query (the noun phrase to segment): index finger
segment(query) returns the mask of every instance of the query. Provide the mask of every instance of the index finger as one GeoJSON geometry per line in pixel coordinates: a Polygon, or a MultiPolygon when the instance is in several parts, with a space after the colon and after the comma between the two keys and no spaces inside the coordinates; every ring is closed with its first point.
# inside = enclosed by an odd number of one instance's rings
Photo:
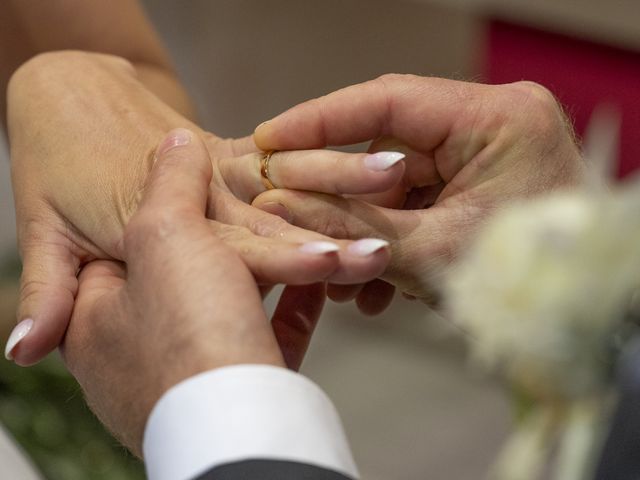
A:
{"type": "Polygon", "coordinates": [[[281,150],[323,148],[330,145],[346,145],[375,139],[384,135],[394,136],[413,148],[422,149],[432,149],[439,145],[446,137],[452,126],[463,110],[469,108],[469,100],[475,98],[475,93],[488,86],[437,78],[428,78],[409,75],[386,75],[374,80],[342,89],[328,95],[298,105],[258,127],[254,134],[255,145],[264,150],[281,150]]]}

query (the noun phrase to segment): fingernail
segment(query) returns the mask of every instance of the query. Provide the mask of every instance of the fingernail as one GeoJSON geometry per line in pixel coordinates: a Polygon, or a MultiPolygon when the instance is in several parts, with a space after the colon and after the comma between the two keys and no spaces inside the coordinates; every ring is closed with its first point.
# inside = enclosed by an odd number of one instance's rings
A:
{"type": "Polygon", "coordinates": [[[388,247],[389,243],[385,240],[370,238],[372,239],[364,239],[354,242],[348,246],[347,250],[351,253],[357,256],[365,257],[371,255],[376,252],[388,247]]]}
{"type": "Polygon", "coordinates": [[[291,223],[293,219],[293,216],[289,210],[283,205],[279,203],[275,202],[268,202],[259,206],[260,209],[268,213],[278,216],[283,219],[289,223],[291,223]]]}
{"type": "Polygon", "coordinates": [[[303,244],[299,249],[302,253],[316,254],[318,255],[336,252],[340,251],[340,247],[336,244],[331,242],[323,241],[314,241],[303,244]]]}
{"type": "Polygon", "coordinates": [[[169,151],[176,147],[188,145],[192,139],[192,135],[190,131],[182,128],[178,128],[170,132],[166,138],[162,142],[158,148],[157,155],[161,155],[165,154],[169,151]]]}
{"type": "Polygon", "coordinates": [[[269,121],[265,121],[261,123],[256,127],[255,131],[256,131],[260,129],[269,123],[269,121]]]}
{"type": "Polygon", "coordinates": [[[254,133],[254,138],[258,138],[264,135],[265,135],[265,131],[267,130],[267,125],[269,124],[269,120],[261,123],[255,128],[254,133]]]}
{"type": "Polygon", "coordinates": [[[30,332],[32,328],[34,323],[33,319],[28,318],[22,321],[15,327],[10,335],[5,348],[5,359],[12,361],[13,357],[12,352],[15,348],[26,336],[30,332]]]}
{"type": "Polygon", "coordinates": [[[364,159],[364,163],[366,168],[373,171],[383,171],[387,170],[400,161],[405,158],[406,155],[402,153],[389,151],[390,152],[379,152],[367,155],[364,159]]]}

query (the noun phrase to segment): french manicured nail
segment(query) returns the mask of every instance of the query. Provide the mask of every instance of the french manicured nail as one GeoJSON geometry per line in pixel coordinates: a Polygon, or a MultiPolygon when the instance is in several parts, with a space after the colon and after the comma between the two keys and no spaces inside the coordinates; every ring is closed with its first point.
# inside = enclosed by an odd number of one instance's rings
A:
{"type": "Polygon", "coordinates": [[[373,254],[376,252],[388,247],[389,243],[384,240],[370,238],[372,239],[364,239],[354,242],[347,247],[347,250],[352,254],[358,256],[365,257],[373,254]]]}
{"type": "Polygon", "coordinates": [[[299,249],[303,253],[315,254],[320,255],[329,253],[338,252],[341,248],[336,244],[331,242],[323,241],[314,241],[303,244],[299,249]]]}
{"type": "Polygon", "coordinates": [[[373,171],[383,171],[387,170],[400,161],[405,158],[406,155],[402,153],[389,151],[390,152],[379,152],[367,155],[364,159],[364,163],[366,168],[373,171]]]}
{"type": "Polygon", "coordinates": [[[192,135],[190,131],[186,129],[179,128],[172,131],[162,142],[157,151],[157,155],[162,155],[174,148],[187,145],[192,141],[192,135]]]}
{"type": "Polygon", "coordinates": [[[26,336],[31,330],[33,326],[34,322],[32,319],[26,319],[22,321],[15,327],[10,335],[5,348],[5,358],[10,361],[14,359],[12,353],[15,348],[26,336]]]}
{"type": "Polygon", "coordinates": [[[268,213],[278,216],[283,219],[289,223],[291,223],[293,219],[293,216],[289,210],[283,205],[279,203],[275,202],[268,202],[259,206],[260,209],[268,213]]]}

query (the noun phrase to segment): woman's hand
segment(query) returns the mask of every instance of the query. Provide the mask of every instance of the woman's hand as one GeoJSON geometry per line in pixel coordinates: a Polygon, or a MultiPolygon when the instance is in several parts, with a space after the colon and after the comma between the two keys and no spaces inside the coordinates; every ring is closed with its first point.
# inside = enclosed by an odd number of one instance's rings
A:
{"type": "MultiPolygon", "coordinates": [[[[212,168],[205,145],[194,133],[175,129],[159,148],[158,159],[151,172],[140,207],[125,228],[121,250],[126,266],[120,262],[99,260],[88,263],[80,274],[77,300],[62,349],[65,362],[82,387],[88,403],[108,428],[135,453],[140,454],[144,427],[152,407],[166,390],[183,380],[205,371],[236,364],[265,364],[285,367],[285,359],[277,343],[282,341],[302,346],[297,336],[316,321],[321,311],[312,311],[305,305],[289,309],[286,315],[276,313],[273,323],[277,336],[266,316],[255,280],[237,252],[211,232],[211,223],[205,215],[212,168]]],[[[315,289],[322,299],[325,292],[315,289]]]]}
{"type": "MultiPolygon", "coordinates": [[[[84,264],[96,259],[122,259],[121,242],[123,229],[135,211],[153,162],[156,145],[171,128],[186,127],[205,137],[213,168],[207,213],[221,221],[209,223],[212,231],[239,252],[261,284],[285,283],[297,285],[327,280],[340,283],[361,282],[381,275],[389,258],[384,244],[377,241],[352,242],[338,241],[291,226],[283,220],[244,204],[265,190],[259,171],[261,157],[251,139],[223,140],[203,131],[159,100],[139,82],[131,65],[118,57],[78,52],[59,52],[37,56],[15,72],[9,87],[9,126],[13,181],[20,250],[24,263],[18,320],[22,321],[5,350],[6,355],[22,365],[32,364],[57,346],[68,324],[78,286],[76,274],[84,264]],[[14,341],[29,332],[16,348],[14,341]]],[[[403,176],[402,161],[387,169],[369,169],[363,155],[349,155],[322,151],[299,156],[274,155],[270,167],[273,180],[284,187],[312,188],[331,193],[375,191],[386,190],[403,176]],[[320,178],[317,171],[324,165],[327,174],[320,178]]]]}
{"type": "MultiPolygon", "coordinates": [[[[404,181],[386,192],[354,199],[283,190],[268,191],[256,198],[253,205],[285,215],[296,225],[339,238],[380,237],[392,243],[392,262],[382,277],[408,294],[432,303],[436,298],[434,291],[443,268],[462,251],[474,233],[494,210],[517,199],[581,184],[585,166],[563,113],[551,93],[538,85],[527,82],[498,86],[475,84],[434,78],[388,75],[297,106],[259,127],[253,136],[259,148],[285,150],[349,144],[372,140],[372,151],[391,146],[407,153],[404,181]]],[[[367,310],[380,304],[380,283],[360,292],[359,302],[367,310]]],[[[350,289],[335,294],[345,298],[359,291],[350,289]]]]}

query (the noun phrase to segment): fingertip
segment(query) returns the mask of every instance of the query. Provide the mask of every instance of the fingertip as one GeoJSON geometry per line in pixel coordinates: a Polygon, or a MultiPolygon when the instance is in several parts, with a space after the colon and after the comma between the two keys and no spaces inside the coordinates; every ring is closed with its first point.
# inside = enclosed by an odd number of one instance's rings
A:
{"type": "MultiPolygon", "coordinates": [[[[205,209],[208,196],[209,185],[212,175],[212,167],[208,151],[203,141],[197,133],[185,128],[176,128],[167,133],[156,148],[155,163],[150,172],[140,203],[138,212],[144,209],[153,210],[149,205],[156,207],[158,211],[165,211],[170,206],[174,211],[195,209],[199,211],[205,209]]],[[[122,249],[122,245],[118,245],[118,249],[122,249]]]]}
{"type": "Polygon", "coordinates": [[[298,206],[295,201],[297,195],[295,191],[282,189],[273,189],[264,192],[255,197],[251,203],[251,206],[269,214],[277,216],[281,218],[290,224],[294,224],[296,211],[299,210],[298,206]]]}
{"type": "Polygon", "coordinates": [[[289,209],[284,205],[279,202],[270,201],[266,202],[262,202],[258,205],[253,205],[265,212],[280,217],[288,223],[292,223],[293,216],[289,209]]]}
{"type": "Polygon", "coordinates": [[[355,255],[348,247],[340,251],[340,266],[328,279],[330,282],[342,285],[367,282],[381,276],[385,271],[389,263],[391,257],[389,248],[383,246],[375,248],[377,246],[373,245],[368,247],[357,247],[358,249],[369,250],[376,248],[365,255],[361,253],[355,255]]]}
{"type": "Polygon", "coordinates": [[[156,156],[160,158],[164,157],[168,152],[176,148],[189,145],[192,142],[194,134],[190,130],[183,128],[177,128],[170,131],[164,138],[159,145],[156,151],[156,156]]]}
{"type": "Polygon", "coordinates": [[[376,238],[368,238],[355,241],[348,246],[347,249],[349,253],[358,257],[369,257],[377,253],[382,252],[390,247],[389,242],[385,240],[376,238]]]}
{"type": "Polygon", "coordinates": [[[390,169],[395,165],[402,161],[407,156],[401,152],[389,151],[376,152],[365,156],[363,161],[366,168],[374,172],[386,171],[390,169]]]}
{"type": "Polygon", "coordinates": [[[402,187],[402,180],[405,174],[406,168],[406,164],[403,160],[404,156],[398,160],[391,163],[384,161],[376,163],[372,162],[368,154],[363,162],[369,175],[369,179],[368,184],[364,182],[359,186],[358,191],[352,192],[356,194],[373,194],[384,193],[396,187],[402,187]]]}
{"type": "Polygon", "coordinates": [[[10,361],[15,360],[15,356],[14,351],[17,350],[19,345],[22,341],[29,333],[32,330],[34,322],[32,318],[27,318],[18,323],[11,333],[6,343],[4,354],[6,359],[10,361]]]}
{"type": "Polygon", "coordinates": [[[256,127],[254,131],[253,138],[255,144],[260,150],[267,151],[277,149],[277,144],[274,137],[274,133],[275,131],[272,124],[272,121],[265,121],[256,127]]]}
{"type": "Polygon", "coordinates": [[[339,303],[345,303],[354,300],[360,292],[364,286],[364,284],[345,285],[329,284],[327,288],[327,297],[334,302],[339,303]]]}
{"type": "Polygon", "coordinates": [[[300,368],[314,331],[322,312],[326,296],[326,284],[321,282],[302,286],[287,286],[282,295],[272,319],[272,326],[277,340],[288,368],[296,371],[300,368]]]}
{"type": "Polygon", "coordinates": [[[179,127],[168,132],[158,146],[156,150],[156,165],[172,160],[179,162],[187,162],[199,164],[205,171],[209,178],[212,174],[212,168],[207,149],[203,140],[199,135],[190,129],[179,127]]]}
{"type": "Polygon", "coordinates": [[[385,311],[392,302],[395,295],[395,287],[392,285],[380,279],[376,279],[366,284],[356,297],[356,304],[360,312],[365,315],[370,316],[378,315],[385,311]]]}
{"type": "Polygon", "coordinates": [[[33,365],[39,362],[47,355],[58,347],[62,341],[68,322],[68,317],[71,313],[70,308],[68,312],[59,311],[60,316],[56,319],[52,318],[47,319],[39,318],[36,320],[32,318],[26,318],[16,325],[9,338],[5,347],[5,358],[20,366],[25,367],[33,365]]]}

